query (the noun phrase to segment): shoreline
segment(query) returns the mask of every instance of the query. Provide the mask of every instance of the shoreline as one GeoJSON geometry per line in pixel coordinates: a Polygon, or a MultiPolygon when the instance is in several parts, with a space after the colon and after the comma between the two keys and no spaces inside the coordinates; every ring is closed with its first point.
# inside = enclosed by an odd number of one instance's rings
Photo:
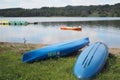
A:
{"type": "MultiPolygon", "coordinates": [[[[2,52],[2,51],[4,51],[4,50],[2,50],[2,48],[1,47],[11,47],[12,49],[15,49],[15,50],[22,50],[23,51],[39,48],[43,47],[49,44],[31,44],[32,43],[24,44],[24,43],[10,43],[10,42],[0,42],[0,47],[1,48],[0,51],[2,52]],[[20,48],[18,49],[19,46],[20,48]],[[17,48],[17,49],[16,48],[17,48]]],[[[120,56],[120,48],[109,48],[108,50],[110,54],[116,55],[115,56],[120,56]]],[[[18,52],[19,52],[19,51],[18,52]]]]}

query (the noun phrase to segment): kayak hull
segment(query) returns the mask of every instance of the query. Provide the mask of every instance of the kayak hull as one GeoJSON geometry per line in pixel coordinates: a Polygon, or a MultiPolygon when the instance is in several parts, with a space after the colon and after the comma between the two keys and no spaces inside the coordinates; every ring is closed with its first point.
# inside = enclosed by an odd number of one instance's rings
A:
{"type": "Polygon", "coordinates": [[[99,73],[99,72],[103,67],[104,66],[108,56],[108,49],[106,45],[100,42],[96,42],[96,43],[90,46],[83,51],[79,56],[75,64],[74,68],[74,72],[75,76],[79,79],[89,79],[93,77],[98,73],[99,73]]]}
{"type": "Polygon", "coordinates": [[[24,53],[22,58],[22,62],[33,62],[38,60],[47,59],[52,57],[61,56],[65,56],[69,55],[74,52],[80,50],[78,49],[85,47],[88,43],[89,45],[89,38],[82,38],[84,39],[70,41],[68,42],[69,41],[65,42],[59,43],[51,45],[41,48],[37,49],[24,53]]]}

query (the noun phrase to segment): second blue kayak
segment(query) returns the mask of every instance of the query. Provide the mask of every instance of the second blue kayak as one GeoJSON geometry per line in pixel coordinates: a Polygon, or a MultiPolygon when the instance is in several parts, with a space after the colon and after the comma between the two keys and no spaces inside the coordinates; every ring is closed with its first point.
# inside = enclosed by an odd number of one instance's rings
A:
{"type": "Polygon", "coordinates": [[[82,48],[89,44],[89,38],[87,38],[89,37],[77,40],[69,41],[55,44],[51,45],[41,48],[30,51],[23,54],[22,61],[25,62],[31,62],[39,60],[46,59],[52,57],[61,56],[65,56],[69,55],[74,52],[77,51],[82,48]]]}
{"type": "Polygon", "coordinates": [[[97,43],[93,44],[84,50],[79,56],[75,64],[74,71],[75,76],[79,79],[84,79],[82,80],[90,79],[98,73],[103,67],[107,59],[108,55],[108,50],[107,46],[103,43],[99,42],[95,42],[97,43]]]}

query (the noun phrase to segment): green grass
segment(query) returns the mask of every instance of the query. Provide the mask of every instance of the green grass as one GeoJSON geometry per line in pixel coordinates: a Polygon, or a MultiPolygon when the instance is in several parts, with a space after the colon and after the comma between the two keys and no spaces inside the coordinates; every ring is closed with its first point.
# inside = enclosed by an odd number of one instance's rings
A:
{"type": "MultiPolygon", "coordinates": [[[[12,47],[10,46],[0,46],[0,80],[76,80],[76,79],[73,73],[73,69],[77,56],[78,55],[74,56],[64,57],[63,58],[51,59],[46,60],[32,63],[33,64],[24,63],[23,64],[21,60],[22,56],[22,53],[28,50],[29,49],[25,49],[26,47],[23,46],[12,47]],[[23,51],[23,47],[24,47],[24,49],[23,51]],[[14,50],[15,49],[17,50],[14,50]]],[[[95,80],[119,80],[120,78],[120,57],[115,57],[114,55],[110,55],[106,64],[104,68],[94,79],[95,80]]]]}

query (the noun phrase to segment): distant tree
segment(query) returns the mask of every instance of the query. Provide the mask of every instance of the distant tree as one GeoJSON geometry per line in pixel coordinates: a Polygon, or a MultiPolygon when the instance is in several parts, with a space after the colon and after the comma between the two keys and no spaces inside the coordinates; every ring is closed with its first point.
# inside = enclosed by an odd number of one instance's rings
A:
{"type": "Polygon", "coordinates": [[[105,5],[91,6],[93,5],[89,6],[73,6],[69,5],[65,7],[46,7],[31,9],[16,8],[0,9],[0,16],[7,17],[29,17],[33,16],[31,17],[38,16],[49,16],[47,17],[52,16],[77,16],[86,17],[90,16],[105,17],[120,17],[120,3],[113,5],[105,5]]]}

